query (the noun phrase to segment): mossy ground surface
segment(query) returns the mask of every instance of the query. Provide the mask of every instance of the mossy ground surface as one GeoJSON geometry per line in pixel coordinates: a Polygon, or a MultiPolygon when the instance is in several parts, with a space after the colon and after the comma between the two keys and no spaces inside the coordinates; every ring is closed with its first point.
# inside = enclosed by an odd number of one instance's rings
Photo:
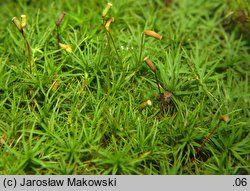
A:
{"type": "Polygon", "coordinates": [[[237,27],[227,30],[224,26],[230,12],[227,1],[215,0],[183,0],[175,1],[169,6],[164,5],[163,1],[157,0],[113,0],[113,5],[107,16],[112,16],[116,19],[109,27],[113,42],[103,27],[102,12],[107,2],[94,0],[90,1],[64,0],[60,1],[42,0],[34,0],[29,3],[25,1],[8,1],[0,3],[0,139],[0,174],[173,174],[249,174],[250,159],[249,122],[250,110],[249,71],[250,67],[249,42],[239,34],[237,27]],[[147,56],[152,60],[157,68],[157,74],[162,88],[172,93],[171,104],[164,112],[160,119],[157,115],[160,109],[159,96],[154,74],[142,59],[147,56]],[[27,38],[30,46],[32,67],[32,74],[30,73],[22,35],[11,20],[14,16],[19,18],[24,13],[27,17],[27,38]],[[60,27],[60,41],[73,47],[71,53],[57,47],[56,19],[62,11],[66,13],[60,27]],[[142,57],[139,61],[141,35],[144,30],[153,30],[162,35],[162,39],[158,40],[145,36],[142,48],[142,57]],[[140,104],[150,99],[153,104],[141,111],[140,104]],[[222,121],[223,117],[230,117],[230,122],[222,121]],[[32,94],[28,93],[32,88],[32,94]]]}

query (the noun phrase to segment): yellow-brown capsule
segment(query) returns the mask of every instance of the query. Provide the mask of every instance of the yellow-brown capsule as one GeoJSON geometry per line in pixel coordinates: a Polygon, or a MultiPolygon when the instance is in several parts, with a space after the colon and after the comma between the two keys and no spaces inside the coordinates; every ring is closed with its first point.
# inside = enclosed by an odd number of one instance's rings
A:
{"type": "Polygon", "coordinates": [[[149,58],[150,57],[146,57],[144,58],[144,62],[146,62],[146,63],[153,72],[156,73],[156,68],[154,64],[149,58]]]}
{"type": "Polygon", "coordinates": [[[21,27],[24,28],[25,28],[27,23],[27,19],[26,15],[21,15],[21,27]]]}
{"type": "Polygon", "coordinates": [[[107,31],[109,31],[109,27],[112,21],[113,23],[114,21],[114,17],[111,16],[107,21],[104,26],[107,31]]]}
{"type": "Polygon", "coordinates": [[[65,44],[61,43],[59,43],[59,46],[64,49],[69,53],[72,53],[72,49],[70,45],[65,44]]]}
{"type": "Polygon", "coordinates": [[[230,120],[230,119],[227,115],[221,115],[220,118],[220,120],[226,122],[224,123],[228,123],[230,120]]]}
{"type": "Polygon", "coordinates": [[[106,17],[107,14],[112,6],[112,3],[107,3],[106,7],[105,8],[102,13],[102,16],[103,18],[106,17]]]}
{"type": "Polygon", "coordinates": [[[152,105],[152,101],[150,100],[148,100],[146,101],[141,104],[140,103],[139,109],[142,110],[146,108],[147,107],[152,105]]]}
{"type": "Polygon", "coordinates": [[[155,32],[150,30],[146,30],[142,33],[144,33],[144,35],[155,38],[156,39],[161,40],[162,38],[162,36],[155,32]]]}
{"type": "Polygon", "coordinates": [[[56,22],[56,26],[58,27],[61,23],[64,18],[65,14],[63,11],[58,17],[57,21],[56,22]]]}
{"type": "Polygon", "coordinates": [[[22,31],[23,30],[20,22],[17,17],[13,17],[12,21],[16,26],[21,33],[22,31]]]}

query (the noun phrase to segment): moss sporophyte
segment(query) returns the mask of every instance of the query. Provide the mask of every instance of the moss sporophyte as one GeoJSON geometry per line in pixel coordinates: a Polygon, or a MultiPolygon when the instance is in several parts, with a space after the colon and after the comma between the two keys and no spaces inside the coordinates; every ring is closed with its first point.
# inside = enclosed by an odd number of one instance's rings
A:
{"type": "MultiPolygon", "coordinates": [[[[32,78],[32,66],[31,59],[30,48],[26,35],[26,31],[27,19],[26,15],[21,15],[21,23],[17,17],[13,17],[13,19],[12,20],[15,25],[19,31],[22,35],[25,43],[25,48],[27,56],[29,67],[30,78],[32,78]]],[[[33,93],[32,86],[30,86],[30,87],[29,95],[31,98],[33,93]]]]}

